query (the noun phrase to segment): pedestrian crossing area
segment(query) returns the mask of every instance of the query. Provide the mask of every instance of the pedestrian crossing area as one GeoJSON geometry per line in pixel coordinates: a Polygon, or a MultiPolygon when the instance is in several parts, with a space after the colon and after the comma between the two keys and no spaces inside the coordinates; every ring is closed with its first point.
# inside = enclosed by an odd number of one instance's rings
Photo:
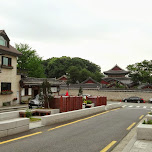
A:
{"type": "Polygon", "coordinates": [[[140,105],[142,106],[136,105],[122,105],[123,108],[135,108],[139,109],[137,108],[142,109],[140,108],[145,109],[151,109],[152,111],[152,106],[146,106],[140,105]]]}

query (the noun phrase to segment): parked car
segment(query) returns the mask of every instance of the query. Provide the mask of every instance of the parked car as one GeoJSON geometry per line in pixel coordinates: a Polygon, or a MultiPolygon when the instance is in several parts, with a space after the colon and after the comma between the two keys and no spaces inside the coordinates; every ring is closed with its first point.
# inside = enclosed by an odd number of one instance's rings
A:
{"type": "Polygon", "coordinates": [[[149,101],[149,103],[152,103],[152,98],[150,98],[149,101]]]}
{"type": "Polygon", "coordinates": [[[126,102],[130,102],[141,103],[145,103],[145,102],[142,98],[133,96],[133,97],[126,98],[121,101],[126,102]]]}
{"type": "Polygon", "coordinates": [[[42,106],[42,105],[39,99],[39,94],[37,94],[33,100],[32,98],[29,102],[29,107],[31,110],[32,106],[37,106],[38,107],[42,106]]]}
{"type": "Polygon", "coordinates": [[[84,94],[81,96],[85,99],[88,97],[92,96],[88,94],[84,94]]]}

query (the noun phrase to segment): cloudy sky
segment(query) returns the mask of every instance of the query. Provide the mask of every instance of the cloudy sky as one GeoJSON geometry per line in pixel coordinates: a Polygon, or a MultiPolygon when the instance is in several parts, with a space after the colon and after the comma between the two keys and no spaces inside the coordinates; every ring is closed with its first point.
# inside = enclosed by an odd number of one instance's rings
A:
{"type": "Polygon", "coordinates": [[[80,57],[89,60],[94,63],[101,66],[102,72],[110,69],[116,64],[125,69],[128,65],[145,60],[151,60],[152,54],[152,0],[42,0],[0,0],[0,29],[4,29],[11,40],[13,47],[15,43],[24,43],[29,44],[32,48],[36,50],[38,55],[46,59],[53,57],[69,56],[72,57],[80,57]]]}

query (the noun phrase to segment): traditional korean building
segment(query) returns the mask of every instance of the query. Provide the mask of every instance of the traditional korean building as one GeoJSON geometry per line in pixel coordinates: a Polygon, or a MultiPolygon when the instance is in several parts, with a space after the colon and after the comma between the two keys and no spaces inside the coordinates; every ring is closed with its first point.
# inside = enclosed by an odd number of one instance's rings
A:
{"type": "Polygon", "coordinates": [[[118,88],[120,87],[129,88],[132,83],[131,79],[128,77],[127,76],[129,73],[129,71],[127,71],[121,68],[117,65],[116,64],[113,68],[107,71],[103,72],[106,76],[101,82],[102,86],[106,88],[118,88]]]}
{"type": "Polygon", "coordinates": [[[20,82],[21,90],[21,100],[25,102],[26,102],[30,99],[28,98],[33,98],[38,94],[40,93],[40,88],[43,82],[46,80],[51,84],[51,90],[54,95],[58,95],[60,90],[60,82],[54,78],[34,78],[28,77],[26,78],[22,78],[20,82]]]}
{"type": "Polygon", "coordinates": [[[68,79],[66,75],[63,75],[56,80],[58,80],[62,83],[65,84],[66,84],[66,83],[68,79]]]}

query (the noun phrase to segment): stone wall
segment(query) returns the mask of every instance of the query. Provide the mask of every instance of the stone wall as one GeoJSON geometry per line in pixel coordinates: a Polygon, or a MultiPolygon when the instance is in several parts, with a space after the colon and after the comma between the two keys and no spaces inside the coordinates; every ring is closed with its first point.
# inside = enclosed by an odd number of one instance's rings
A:
{"type": "MultiPolygon", "coordinates": [[[[4,102],[10,102],[12,106],[13,105],[19,103],[19,93],[20,89],[19,91],[20,86],[19,85],[19,81],[21,80],[21,76],[19,75],[17,75],[17,58],[13,56],[6,55],[4,56],[12,58],[12,63],[13,69],[9,69],[1,68],[0,79],[1,80],[0,83],[0,91],[1,93],[1,82],[6,82],[11,83],[11,89],[13,92],[12,94],[8,95],[2,95],[0,94],[0,107],[2,106],[4,102]],[[17,98],[17,100],[13,101],[14,98],[17,98]]],[[[0,65],[2,64],[1,60],[2,58],[0,55],[0,65]]]]}
{"type": "MultiPolygon", "coordinates": [[[[142,98],[146,101],[148,101],[151,97],[152,99],[152,91],[131,90],[122,90],[120,91],[116,90],[118,91],[114,90],[83,90],[83,94],[89,94],[93,96],[106,96],[107,98],[107,100],[114,101],[119,101],[125,98],[133,96],[137,96],[142,98]]],[[[69,92],[70,95],[74,95],[74,96],[78,95],[78,89],[70,89],[69,92]]],[[[62,94],[66,93],[67,90],[62,90],[61,89],[60,94],[62,94]]]]}

